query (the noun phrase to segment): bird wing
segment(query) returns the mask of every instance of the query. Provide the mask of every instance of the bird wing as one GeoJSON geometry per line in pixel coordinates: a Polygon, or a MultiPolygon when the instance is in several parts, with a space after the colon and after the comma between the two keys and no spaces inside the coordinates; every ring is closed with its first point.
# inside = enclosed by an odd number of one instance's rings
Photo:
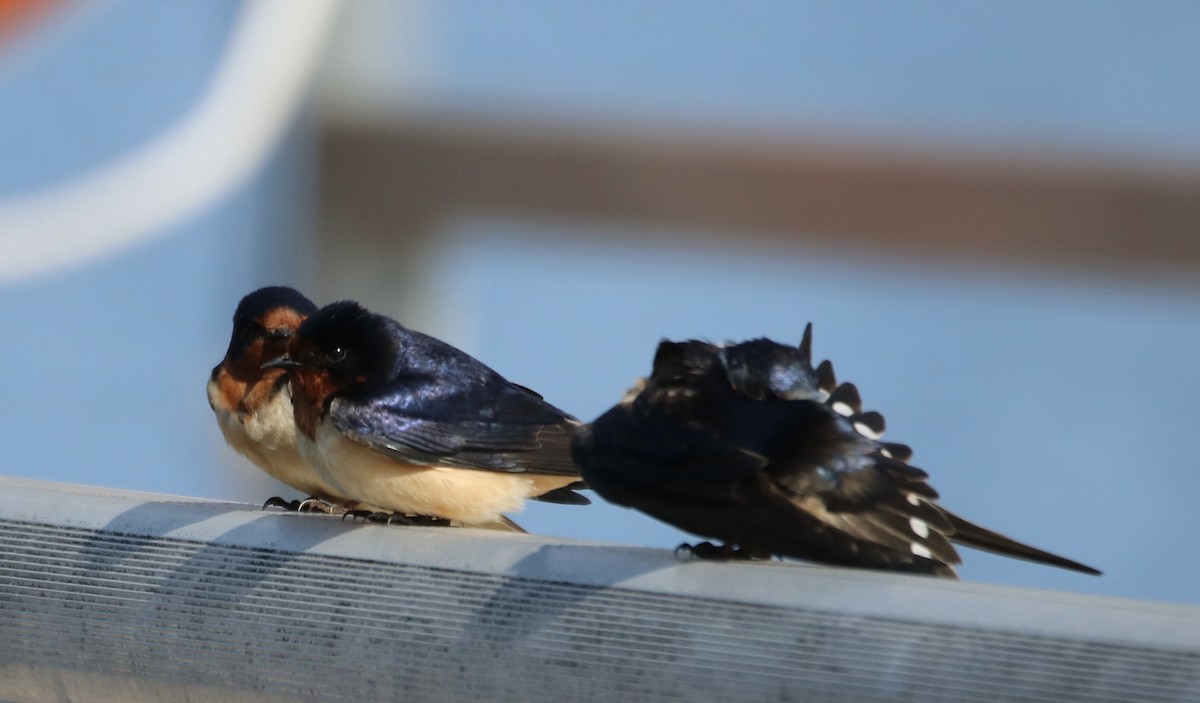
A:
{"type": "Polygon", "coordinates": [[[748,449],[729,443],[704,421],[710,411],[705,396],[691,388],[650,383],[638,393],[612,408],[578,433],[574,455],[587,474],[598,475],[610,481],[676,496],[712,501],[734,500],[737,484],[756,476],[767,463],[766,458],[748,449]]]}
{"type": "Polygon", "coordinates": [[[449,387],[432,378],[401,381],[347,393],[332,400],[328,413],[335,427],[348,438],[401,461],[495,471],[578,475],[579,471],[570,458],[569,446],[578,422],[523,387],[500,381],[465,388],[449,387]]]}
{"type": "Polygon", "coordinates": [[[770,471],[773,485],[786,500],[820,522],[853,538],[901,553],[947,564],[956,564],[961,561],[946,535],[954,533],[952,527],[938,506],[931,501],[933,492],[924,481],[924,472],[876,454],[864,454],[854,457],[844,457],[844,463],[836,470],[825,466],[809,466],[802,470],[770,471]]]}
{"type": "Polygon", "coordinates": [[[730,441],[764,455],[770,460],[763,473],[778,496],[821,523],[852,538],[904,554],[954,565],[961,561],[947,537],[954,529],[934,501],[938,494],[927,482],[927,473],[902,461],[910,454],[905,447],[876,441],[883,430],[882,416],[864,414],[856,391],[844,383],[823,403],[812,400],[749,400],[735,393],[726,400],[728,417],[737,419],[728,431],[730,441]]]}
{"type": "Polygon", "coordinates": [[[709,384],[710,393],[717,397],[718,416],[723,419],[726,440],[768,458],[763,474],[772,493],[826,526],[862,542],[948,564],[960,562],[947,537],[954,529],[933,500],[937,497],[924,472],[906,463],[912,452],[907,446],[878,441],[885,429],[884,417],[876,412],[864,412],[857,388],[851,383],[838,384],[831,363],[825,360],[815,369],[812,364],[812,324],[808,325],[798,348],[757,339],[724,348],[719,356],[726,383],[709,384]]]}

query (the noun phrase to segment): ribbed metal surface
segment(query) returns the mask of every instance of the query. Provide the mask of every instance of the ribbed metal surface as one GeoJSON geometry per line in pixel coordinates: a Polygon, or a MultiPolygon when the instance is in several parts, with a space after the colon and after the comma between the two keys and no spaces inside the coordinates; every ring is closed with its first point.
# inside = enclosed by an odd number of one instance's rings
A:
{"type": "MultiPolygon", "coordinates": [[[[443,530],[344,526],[325,518],[236,512],[215,541],[180,538],[170,529],[129,533],[133,521],[152,525],[158,512],[152,509],[131,522],[127,510],[101,528],[0,519],[0,653],[0,700],[44,700],[51,689],[59,700],[212,700],[615,701],[721,700],[844,701],[1200,701],[1200,645],[1156,647],[970,627],[751,602],[733,592],[728,598],[659,592],[635,585],[626,587],[502,573],[489,564],[477,570],[338,555],[337,540],[345,531],[367,541],[415,538],[414,553],[443,541],[485,540],[479,547],[494,554],[526,538],[443,530]],[[285,549],[286,531],[313,532],[306,552],[285,549]]],[[[767,578],[803,590],[806,570],[723,565],[741,579],[767,578]]],[[[192,504],[175,523],[203,532],[203,516],[229,514],[230,505],[192,504]]],[[[601,571],[609,557],[614,571],[629,570],[627,550],[593,547],[589,556],[601,571]]],[[[526,560],[523,572],[555,571],[547,559],[526,560]]],[[[1196,609],[1179,608],[1192,627],[1200,623],[1196,609]]],[[[904,589],[932,581],[900,576],[904,589]]],[[[669,571],[701,566],[659,562],[669,571]]],[[[896,596],[881,585],[882,600],[896,596]]],[[[161,515],[178,514],[168,503],[161,515]]]]}

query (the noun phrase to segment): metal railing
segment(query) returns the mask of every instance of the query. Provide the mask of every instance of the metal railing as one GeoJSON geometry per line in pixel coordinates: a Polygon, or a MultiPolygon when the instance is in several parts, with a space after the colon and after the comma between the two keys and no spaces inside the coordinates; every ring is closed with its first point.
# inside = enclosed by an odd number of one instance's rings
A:
{"type": "Polygon", "coordinates": [[[355,524],[329,517],[266,512],[252,506],[0,478],[0,701],[516,700],[533,701],[696,700],[877,701],[1187,701],[1200,700],[1200,608],[1019,589],[791,563],[749,564],[683,563],[668,551],[450,528],[416,528],[355,524]]]}

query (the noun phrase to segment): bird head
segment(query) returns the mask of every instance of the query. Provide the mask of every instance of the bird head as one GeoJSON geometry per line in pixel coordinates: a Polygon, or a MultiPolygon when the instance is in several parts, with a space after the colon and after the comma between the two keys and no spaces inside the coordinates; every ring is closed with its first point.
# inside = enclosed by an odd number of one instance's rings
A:
{"type": "Polygon", "coordinates": [[[395,365],[397,341],[393,337],[387,318],[371,313],[354,301],[341,301],[324,307],[306,319],[289,341],[286,353],[263,364],[263,368],[284,368],[303,376],[321,376],[335,389],[365,382],[380,382],[388,380],[395,365]]]}
{"type": "Polygon", "coordinates": [[[286,351],[290,339],[308,316],[318,310],[313,303],[297,291],[287,287],[273,286],[258,289],[242,298],[233,316],[233,329],[228,349],[221,365],[214,369],[214,376],[223,365],[229,373],[239,377],[249,377],[259,374],[263,361],[278,357],[286,351]]]}

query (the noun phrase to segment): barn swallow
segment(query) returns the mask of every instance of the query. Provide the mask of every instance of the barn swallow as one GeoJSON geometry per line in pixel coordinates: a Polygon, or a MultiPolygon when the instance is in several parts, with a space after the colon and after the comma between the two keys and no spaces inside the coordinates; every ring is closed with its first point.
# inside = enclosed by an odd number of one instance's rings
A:
{"type": "MultiPolygon", "coordinates": [[[[343,501],[300,454],[297,447],[290,388],[286,372],[278,369],[261,369],[262,362],[285,353],[288,342],[303,320],[318,309],[315,305],[296,290],[286,287],[265,287],[246,295],[240,302],[234,314],[231,340],[223,360],[212,371],[207,387],[208,400],[227,443],[273,477],[319,501],[337,503],[343,501]]],[[[327,510],[318,501],[288,501],[273,497],[265,505],[280,505],[297,511],[301,508],[327,510]]]]}
{"type": "Polygon", "coordinates": [[[424,516],[479,527],[505,520],[502,513],[520,510],[527,498],[570,504],[586,504],[590,501],[572,490],[584,487],[568,448],[579,421],[544,401],[537,393],[511,382],[466,353],[435,338],[408,329],[386,316],[371,313],[351,300],[328,305],[307,319],[290,341],[286,355],[265,364],[265,368],[287,368],[291,378],[297,441],[302,453],[336,491],[352,499],[403,515],[424,516]]]}
{"type": "Polygon", "coordinates": [[[642,511],[686,531],[723,542],[686,548],[699,557],[732,558],[792,557],[830,563],[955,577],[954,566],[961,561],[951,542],[1092,574],[1101,573],[1091,567],[1020,543],[961,518],[939,505],[926,473],[908,463],[913,452],[905,445],[880,441],[885,425],[882,414],[864,411],[854,384],[838,384],[830,362],[812,367],[810,323],[798,348],[763,339],[721,346],[699,341],[660,342],[651,374],[613,408],[577,432],[571,449],[588,485],[607,500],[642,511]]]}

